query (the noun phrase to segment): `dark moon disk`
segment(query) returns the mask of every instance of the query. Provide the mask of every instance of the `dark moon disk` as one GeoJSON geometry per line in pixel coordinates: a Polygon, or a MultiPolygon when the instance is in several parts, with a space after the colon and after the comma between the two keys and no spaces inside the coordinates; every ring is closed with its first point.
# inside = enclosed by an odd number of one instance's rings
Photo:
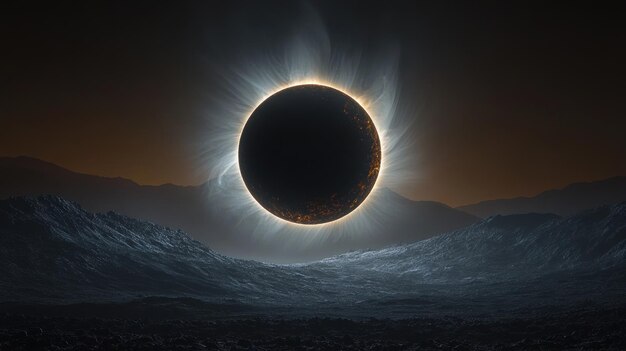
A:
{"type": "Polygon", "coordinates": [[[379,173],[381,161],[381,147],[378,133],[370,116],[353,98],[335,88],[319,85],[300,85],[287,88],[276,93],[261,103],[248,119],[240,138],[238,155],[240,171],[247,188],[259,204],[274,215],[291,222],[302,224],[319,224],[339,219],[356,209],[366,198],[372,189],[379,173]]]}

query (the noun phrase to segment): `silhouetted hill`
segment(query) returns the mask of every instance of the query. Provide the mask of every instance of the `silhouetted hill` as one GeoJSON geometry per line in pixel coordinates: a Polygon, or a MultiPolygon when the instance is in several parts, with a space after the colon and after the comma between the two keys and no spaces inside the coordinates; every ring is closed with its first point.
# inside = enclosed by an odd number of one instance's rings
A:
{"type": "Polygon", "coordinates": [[[599,206],[614,204],[626,200],[626,177],[614,177],[605,180],[572,184],[561,189],[545,191],[533,197],[523,197],[485,201],[474,204],[457,207],[458,209],[482,218],[495,215],[502,215],[526,213],[552,213],[563,216],[570,215],[581,211],[599,206]]]}
{"type": "Polygon", "coordinates": [[[77,202],[89,211],[98,212],[113,211],[136,218],[183,230],[219,252],[230,256],[274,262],[300,262],[318,259],[353,250],[380,248],[401,243],[409,243],[466,226],[477,221],[476,217],[436,202],[411,201],[387,189],[380,190],[377,195],[380,199],[376,201],[377,213],[385,213],[370,226],[359,228],[359,236],[328,233],[323,240],[318,240],[305,244],[293,240],[293,234],[288,227],[262,234],[252,218],[245,218],[239,213],[225,209],[223,195],[210,192],[210,183],[197,186],[178,186],[169,184],[158,186],[144,186],[122,178],[109,178],[76,173],[50,163],[27,157],[0,158],[0,199],[12,196],[52,194],[77,202]]]}

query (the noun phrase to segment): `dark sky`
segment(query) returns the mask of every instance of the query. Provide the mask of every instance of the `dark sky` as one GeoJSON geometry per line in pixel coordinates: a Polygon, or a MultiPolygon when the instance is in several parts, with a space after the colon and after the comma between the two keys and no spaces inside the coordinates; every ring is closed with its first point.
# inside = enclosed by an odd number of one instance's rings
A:
{"type": "MultiPolygon", "coordinates": [[[[547,6],[542,2],[494,3],[412,2],[314,1],[313,6],[324,22],[333,46],[361,46],[364,55],[386,43],[394,43],[400,50],[400,106],[406,100],[418,106],[410,134],[414,141],[416,179],[396,189],[412,199],[428,199],[458,205],[494,198],[527,195],[574,182],[626,174],[626,53],[626,38],[621,10],[593,2],[576,8],[569,4],[547,6]]],[[[56,2],[46,5],[0,4],[0,90],[0,156],[27,155],[47,160],[77,171],[106,176],[122,176],[144,184],[198,184],[209,174],[196,162],[202,129],[207,127],[202,114],[212,106],[207,102],[220,86],[215,84],[220,68],[243,56],[262,55],[283,45],[287,34],[298,26],[303,6],[297,2],[230,2],[218,6],[209,2],[117,2],[56,2]]]]}

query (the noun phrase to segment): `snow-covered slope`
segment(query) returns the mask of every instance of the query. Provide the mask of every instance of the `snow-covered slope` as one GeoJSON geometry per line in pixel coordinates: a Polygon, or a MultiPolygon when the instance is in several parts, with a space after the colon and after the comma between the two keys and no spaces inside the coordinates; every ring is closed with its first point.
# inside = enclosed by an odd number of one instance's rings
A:
{"type": "Polygon", "coordinates": [[[346,269],[376,271],[411,276],[416,282],[437,283],[492,279],[501,280],[516,280],[566,270],[601,270],[626,264],[626,202],[612,206],[604,206],[565,218],[547,214],[528,214],[490,217],[480,222],[465,228],[412,244],[375,251],[354,252],[327,259],[314,265],[321,267],[331,267],[340,265],[346,269]]]}
{"type": "Polygon", "coordinates": [[[268,299],[277,286],[283,289],[288,287],[291,280],[283,270],[252,261],[242,261],[218,255],[182,232],[150,223],[136,220],[110,212],[106,214],[94,214],[86,212],[75,203],[53,196],[44,196],[36,198],[14,198],[0,202],[0,282],[4,299],[19,299],[23,297],[44,298],[84,298],[102,297],[117,299],[140,295],[195,295],[208,299],[249,301],[257,299],[268,299]]]}
{"type": "Polygon", "coordinates": [[[429,311],[466,311],[472,306],[492,307],[496,300],[503,306],[537,305],[541,299],[546,304],[566,301],[622,295],[626,290],[626,203],[598,208],[567,218],[536,214],[491,217],[469,227],[412,244],[374,251],[357,251],[310,264],[273,265],[222,257],[180,231],[110,213],[94,214],[85,211],[76,204],[53,196],[34,198],[16,198],[0,201],[0,301],[26,300],[63,301],[88,300],[123,300],[140,296],[190,296],[217,303],[240,303],[259,306],[288,306],[335,313],[348,310],[369,313],[409,313],[429,311]]]}

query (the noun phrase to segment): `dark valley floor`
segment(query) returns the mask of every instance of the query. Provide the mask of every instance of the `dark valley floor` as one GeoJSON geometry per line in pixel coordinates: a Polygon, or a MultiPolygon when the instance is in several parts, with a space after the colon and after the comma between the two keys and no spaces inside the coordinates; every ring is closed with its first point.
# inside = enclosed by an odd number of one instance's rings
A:
{"type": "Polygon", "coordinates": [[[625,321],[626,307],[608,310],[583,309],[549,313],[531,318],[488,320],[455,318],[422,318],[398,320],[358,320],[319,318],[286,320],[261,318],[225,320],[183,319],[153,320],[58,317],[6,314],[0,314],[0,350],[117,350],[121,349],[144,350],[452,350],[527,350],[531,349],[622,350],[626,348],[626,325],[625,321]]]}

